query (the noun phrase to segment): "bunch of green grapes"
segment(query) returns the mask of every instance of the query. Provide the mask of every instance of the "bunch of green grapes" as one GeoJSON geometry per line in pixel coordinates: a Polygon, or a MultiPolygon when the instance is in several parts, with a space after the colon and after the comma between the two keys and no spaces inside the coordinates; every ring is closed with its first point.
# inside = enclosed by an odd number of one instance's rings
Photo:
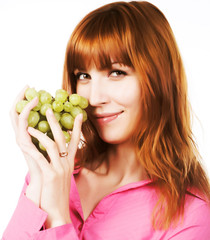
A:
{"type": "MultiPolygon", "coordinates": [[[[21,113],[26,104],[34,98],[36,97],[40,98],[38,104],[30,111],[28,119],[28,126],[33,127],[48,135],[52,139],[54,139],[51,129],[46,117],[46,112],[48,108],[52,109],[56,118],[59,123],[65,137],[67,143],[70,141],[71,137],[68,130],[73,130],[74,120],[77,115],[81,113],[83,114],[83,122],[87,120],[87,114],[84,109],[88,107],[88,100],[85,98],[77,94],[73,94],[69,95],[68,92],[62,89],[57,90],[54,97],[48,92],[43,90],[37,91],[33,88],[28,88],[25,92],[25,96],[23,100],[19,101],[16,105],[16,112],[21,113]]],[[[41,152],[46,151],[42,144],[36,139],[32,137],[33,142],[41,152]]]]}

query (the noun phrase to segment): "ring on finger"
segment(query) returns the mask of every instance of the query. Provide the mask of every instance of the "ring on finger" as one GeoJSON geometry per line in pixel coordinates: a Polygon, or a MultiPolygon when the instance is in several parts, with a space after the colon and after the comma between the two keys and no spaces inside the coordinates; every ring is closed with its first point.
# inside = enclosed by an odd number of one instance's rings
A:
{"type": "Polygon", "coordinates": [[[59,155],[60,157],[64,157],[68,156],[68,152],[62,151],[64,152],[60,152],[59,155]]]}

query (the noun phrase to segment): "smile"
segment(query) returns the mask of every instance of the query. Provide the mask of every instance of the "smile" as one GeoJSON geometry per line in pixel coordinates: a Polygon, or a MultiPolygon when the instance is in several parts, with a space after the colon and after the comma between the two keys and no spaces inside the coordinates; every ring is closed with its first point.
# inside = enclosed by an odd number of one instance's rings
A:
{"type": "Polygon", "coordinates": [[[108,123],[116,119],[119,115],[123,113],[123,111],[116,113],[108,113],[106,114],[96,115],[96,120],[99,124],[103,124],[108,123]]]}

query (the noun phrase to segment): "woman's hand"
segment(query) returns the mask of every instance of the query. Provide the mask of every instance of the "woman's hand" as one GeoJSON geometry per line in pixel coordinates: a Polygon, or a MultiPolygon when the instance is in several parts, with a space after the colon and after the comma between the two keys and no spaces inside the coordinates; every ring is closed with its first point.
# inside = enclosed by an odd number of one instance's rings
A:
{"type": "Polygon", "coordinates": [[[50,162],[47,161],[43,155],[38,151],[33,153],[34,158],[38,160],[40,168],[43,174],[43,182],[41,200],[41,208],[47,212],[48,216],[46,223],[47,228],[65,224],[71,222],[70,218],[69,209],[69,198],[71,179],[74,167],[74,161],[77,149],[79,143],[81,130],[82,120],[82,114],[78,115],[75,119],[70,143],[67,148],[64,135],[51,109],[47,109],[46,116],[51,128],[55,141],[52,140],[47,136],[41,132],[33,128],[28,127],[28,132],[34,137],[38,139],[46,149],[47,152],[50,158],[50,162]],[[66,152],[69,154],[67,156],[61,157],[59,153],[66,152]]]}
{"type": "MultiPolygon", "coordinates": [[[[66,145],[65,138],[59,124],[56,119],[51,109],[48,109],[46,116],[51,128],[55,140],[54,141],[41,132],[33,128],[29,127],[27,121],[30,110],[38,103],[38,99],[34,99],[27,104],[19,116],[14,113],[15,109],[14,108],[10,117],[14,117],[13,124],[15,131],[18,144],[23,152],[29,167],[29,171],[32,177],[31,179],[37,179],[41,184],[41,192],[39,204],[42,209],[48,213],[48,217],[46,223],[47,228],[58,226],[71,222],[69,211],[69,197],[71,178],[74,167],[74,161],[78,145],[80,139],[82,120],[82,113],[75,118],[73,132],[72,130],[71,140],[68,146],[66,145]],[[38,139],[46,149],[50,160],[49,162],[40,151],[39,152],[32,142],[30,135],[38,139]],[[61,152],[66,152],[69,154],[64,157],[59,156],[61,152]]],[[[23,98],[26,88],[24,88],[16,100],[23,98]]],[[[35,194],[34,189],[37,187],[32,187],[32,190],[29,188],[29,194],[35,194]]],[[[35,182],[32,182],[32,186],[34,186],[35,182]]],[[[29,187],[30,187],[31,183],[30,181],[29,187]]]]}
{"type": "Polygon", "coordinates": [[[42,182],[42,173],[38,163],[36,161],[31,153],[37,150],[35,146],[32,142],[31,137],[28,133],[27,129],[28,127],[28,117],[30,112],[38,103],[38,99],[34,99],[26,105],[20,115],[16,111],[16,106],[17,102],[18,102],[24,98],[24,94],[28,86],[25,86],[19,94],[15,100],[13,105],[10,111],[10,116],[15,134],[16,138],[16,141],[22,151],[28,166],[30,177],[30,183],[28,187],[27,188],[26,193],[27,197],[31,199],[35,204],[40,205],[41,192],[42,182]]]}

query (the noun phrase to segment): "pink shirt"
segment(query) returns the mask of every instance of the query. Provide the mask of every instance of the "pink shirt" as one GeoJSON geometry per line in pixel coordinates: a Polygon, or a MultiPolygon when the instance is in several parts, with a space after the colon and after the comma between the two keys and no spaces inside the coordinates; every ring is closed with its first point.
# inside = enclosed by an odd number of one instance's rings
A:
{"type": "MultiPolygon", "coordinates": [[[[198,197],[194,197],[187,194],[186,197],[185,212],[183,222],[179,224],[176,228],[170,228],[165,231],[155,231],[152,226],[151,221],[151,214],[157,199],[156,191],[151,186],[151,180],[137,182],[128,184],[121,187],[103,198],[96,207],[86,221],[83,220],[83,214],[79,196],[73,174],[72,178],[70,196],[70,212],[72,223],[49,229],[41,230],[47,217],[47,213],[40,209],[30,200],[25,195],[25,191],[29,181],[28,174],[18,204],[10,221],[3,235],[3,240],[80,240],[170,240],[198,240],[196,239],[206,240],[210,240],[210,210],[205,201],[198,197]]],[[[79,173],[76,170],[74,174],[79,173]]]]}

